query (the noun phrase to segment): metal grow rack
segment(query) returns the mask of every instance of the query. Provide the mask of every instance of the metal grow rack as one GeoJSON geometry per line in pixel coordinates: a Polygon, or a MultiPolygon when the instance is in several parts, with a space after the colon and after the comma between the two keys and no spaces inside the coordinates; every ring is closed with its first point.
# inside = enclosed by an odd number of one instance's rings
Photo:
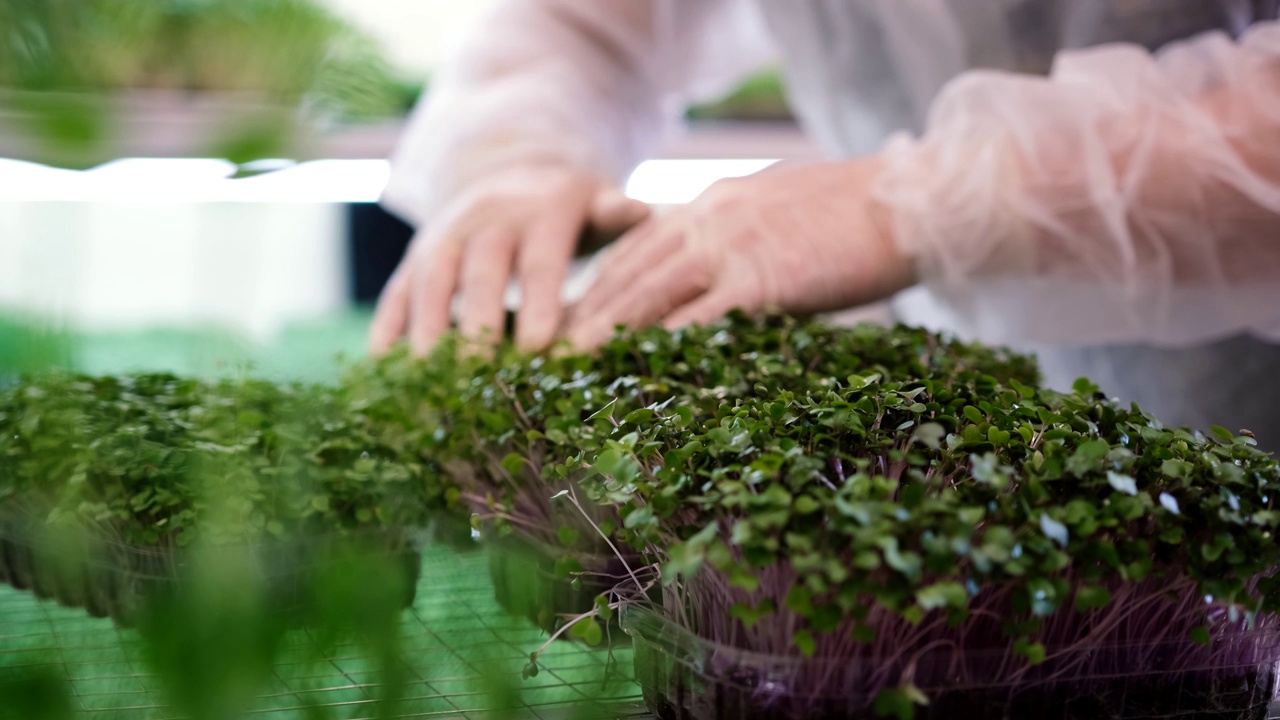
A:
{"type": "MultiPolygon", "coordinates": [[[[507,617],[495,603],[483,553],[460,553],[439,548],[426,551],[416,604],[402,615],[405,647],[411,663],[411,674],[398,718],[480,718],[501,711],[515,711],[515,717],[545,719],[588,716],[630,718],[647,717],[633,678],[630,649],[614,649],[612,665],[607,652],[559,641],[542,655],[539,675],[520,683],[520,669],[546,636],[523,620],[507,617]],[[504,706],[484,688],[481,667],[510,669],[520,690],[518,702],[504,706]]],[[[70,679],[77,720],[176,720],[177,716],[160,695],[157,681],[143,671],[136,633],[116,628],[112,623],[0,585],[0,671],[50,662],[70,679]]],[[[377,687],[372,663],[353,645],[341,645],[319,663],[300,660],[306,631],[294,631],[268,687],[264,688],[248,717],[272,720],[300,717],[309,706],[323,708],[331,717],[352,720],[376,714],[377,687]]]]}

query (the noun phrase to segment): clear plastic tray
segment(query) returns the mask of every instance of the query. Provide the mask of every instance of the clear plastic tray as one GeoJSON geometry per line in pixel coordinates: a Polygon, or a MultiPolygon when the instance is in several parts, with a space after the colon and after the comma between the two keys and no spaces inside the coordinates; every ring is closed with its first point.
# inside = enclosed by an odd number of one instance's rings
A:
{"type": "MultiPolygon", "coordinates": [[[[546,545],[518,535],[490,540],[488,550],[490,575],[493,582],[495,598],[499,605],[512,614],[527,617],[533,624],[547,632],[555,632],[566,619],[591,611],[598,596],[610,592],[620,584],[629,582],[625,564],[617,555],[585,554],[546,545]],[[568,577],[556,572],[557,560],[562,557],[574,559],[582,570],[568,577]]],[[[606,635],[613,643],[629,641],[628,636],[622,632],[615,615],[608,625],[606,635]]]]}
{"type": "MultiPolygon", "coordinates": [[[[547,488],[542,481],[526,478],[538,491],[525,487],[516,490],[499,514],[511,521],[506,535],[500,533],[487,495],[472,493],[463,496],[482,524],[481,536],[488,555],[496,602],[513,615],[526,617],[536,626],[550,634],[558,630],[565,620],[592,611],[597,597],[629,582],[627,569],[643,565],[639,554],[624,546],[616,546],[623,556],[598,538],[598,528],[603,521],[621,524],[614,510],[590,502],[582,503],[579,510],[567,501],[555,502],[550,497],[574,485],[565,481],[547,488]],[[578,540],[571,548],[559,544],[559,532],[563,527],[575,531],[578,540]],[[572,574],[556,571],[560,559],[573,559],[578,567],[572,574]]],[[[495,471],[478,477],[473,469],[459,480],[462,485],[479,481],[493,494],[499,494],[503,485],[495,471]]],[[[629,642],[615,615],[606,625],[605,637],[613,644],[629,642]]]]}
{"type": "Polygon", "coordinates": [[[119,543],[102,530],[59,532],[27,517],[0,513],[0,582],[66,606],[82,608],[94,617],[108,617],[121,627],[132,626],[148,598],[177,586],[190,571],[199,570],[200,552],[214,552],[220,561],[246,564],[276,608],[289,613],[305,605],[316,582],[321,581],[324,569],[342,561],[350,553],[373,553],[390,560],[403,576],[397,586],[406,588],[405,607],[412,603],[419,572],[423,545],[430,534],[427,530],[390,528],[374,533],[298,537],[254,543],[211,546],[197,550],[174,547],[145,547],[119,543]]]}
{"type": "MultiPolygon", "coordinates": [[[[1220,633],[1211,646],[1186,642],[1095,647],[1085,652],[1049,650],[1044,664],[1011,663],[1009,652],[966,652],[953,646],[936,648],[914,657],[911,682],[929,698],[929,705],[915,708],[915,718],[1078,720],[1157,718],[1264,720],[1277,692],[1277,672],[1280,667],[1280,634],[1273,630],[1243,630],[1220,633]]],[[[635,673],[649,707],[662,719],[787,720],[803,718],[876,718],[874,687],[900,686],[899,668],[879,658],[860,658],[856,661],[766,655],[703,640],[663,617],[658,610],[635,606],[624,609],[621,626],[633,639],[635,673]]]]}

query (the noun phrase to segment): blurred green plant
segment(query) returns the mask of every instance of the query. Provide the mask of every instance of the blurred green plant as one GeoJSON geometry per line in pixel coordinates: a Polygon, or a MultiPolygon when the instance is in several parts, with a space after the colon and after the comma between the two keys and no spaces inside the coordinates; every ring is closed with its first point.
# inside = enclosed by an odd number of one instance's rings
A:
{"type": "Polygon", "coordinates": [[[311,0],[0,0],[0,89],[7,90],[2,99],[15,112],[24,132],[62,164],[75,166],[77,157],[90,157],[112,132],[116,111],[109,97],[125,91],[167,91],[220,94],[252,107],[231,116],[211,152],[240,163],[284,154],[300,108],[309,119],[323,123],[355,122],[401,115],[414,95],[414,85],[398,78],[373,41],[311,0]]]}
{"type": "MultiPolygon", "coordinates": [[[[231,720],[247,713],[285,654],[287,632],[297,624],[271,600],[275,581],[259,572],[254,557],[223,547],[210,546],[199,550],[181,581],[172,587],[172,592],[152,598],[138,626],[148,663],[174,707],[194,720],[231,720]]],[[[308,628],[299,661],[308,667],[324,664],[344,647],[353,647],[370,660],[378,693],[377,718],[396,717],[408,677],[399,621],[406,589],[403,575],[389,558],[349,545],[316,573],[306,605],[296,611],[306,618],[308,628]]]]}
{"type": "Polygon", "coordinates": [[[0,27],[6,28],[5,42],[0,45],[0,86],[21,90],[75,92],[157,89],[248,93],[279,101],[306,101],[346,116],[382,115],[394,112],[403,105],[396,79],[374,43],[311,0],[0,0],[0,27]]]}
{"type": "Polygon", "coordinates": [[[709,121],[791,121],[793,117],[786,94],[785,83],[780,71],[773,69],[752,75],[728,95],[720,99],[690,107],[686,114],[690,120],[709,121]]]}
{"type": "Polygon", "coordinates": [[[69,334],[53,326],[10,314],[0,314],[0,388],[14,381],[21,374],[47,370],[53,368],[68,368],[74,360],[74,344],[69,334]]]}
{"type": "Polygon", "coordinates": [[[71,692],[67,679],[50,660],[14,668],[0,668],[0,717],[13,717],[25,720],[68,720],[73,717],[73,710],[71,692]]]}
{"type": "MultiPolygon", "coordinates": [[[[418,551],[435,518],[458,505],[457,491],[442,479],[439,469],[390,437],[384,441],[376,422],[337,389],[241,379],[204,382],[160,374],[94,378],[54,373],[0,392],[0,497],[0,546],[5,547],[0,579],[127,625],[135,621],[141,603],[176,580],[192,549],[208,543],[231,552],[246,548],[263,571],[280,579],[275,589],[281,608],[290,609],[307,599],[312,568],[328,565],[347,542],[394,557],[407,579],[417,578],[418,551]],[[64,569],[55,560],[73,555],[70,548],[45,541],[48,533],[82,533],[80,556],[64,569]]],[[[412,599],[408,590],[400,606],[412,599]]]]}

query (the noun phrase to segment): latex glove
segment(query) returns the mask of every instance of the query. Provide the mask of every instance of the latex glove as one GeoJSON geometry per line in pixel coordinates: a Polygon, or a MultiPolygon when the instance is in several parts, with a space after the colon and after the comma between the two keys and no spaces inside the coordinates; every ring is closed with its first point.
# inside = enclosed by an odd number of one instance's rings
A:
{"type": "Polygon", "coordinates": [[[915,282],[914,263],[899,251],[887,230],[889,220],[869,192],[881,168],[880,160],[868,159],[769,170],[749,177],[718,182],[687,206],[629,232],[603,260],[599,277],[575,309],[566,335],[577,348],[594,347],[608,338],[617,326],[639,327],[661,321],[669,328],[711,321],[734,309],[755,312],[770,309],[802,314],[846,308],[886,297],[915,282]]]}
{"type": "Polygon", "coordinates": [[[645,219],[648,207],[629,199],[606,181],[565,167],[535,165],[498,173],[491,179],[476,184],[443,211],[438,221],[418,233],[381,295],[369,335],[372,352],[384,352],[398,339],[406,334],[413,353],[427,353],[442,333],[451,327],[451,304],[456,294],[460,300],[458,327],[463,336],[479,340],[500,338],[506,315],[505,293],[513,273],[520,280],[521,304],[517,315],[516,340],[524,349],[541,350],[555,337],[563,318],[562,289],[568,267],[584,229],[591,228],[604,233],[621,232],[645,219]]]}

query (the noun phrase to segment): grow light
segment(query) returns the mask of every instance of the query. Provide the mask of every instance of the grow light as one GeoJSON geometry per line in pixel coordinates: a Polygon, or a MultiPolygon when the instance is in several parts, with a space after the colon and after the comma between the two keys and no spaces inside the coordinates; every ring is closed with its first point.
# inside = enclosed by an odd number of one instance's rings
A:
{"type": "MultiPolygon", "coordinates": [[[[297,163],[286,161],[262,161],[245,167],[264,173],[235,180],[236,166],[225,160],[202,158],[174,159],[136,158],[117,160],[86,171],[64,170],[18,160],[0,159],[0,201],[15,202],[65,201],[70,202],[139,202],[364,203],[377,202],[390,176],[390,164],[384,160],[320,160],[297,163]]],[[[626,183],[626,194],[645,203],[662,205],[688,202],[717,180],[751,174],[777,161],[768,159],[681,159],[649,161],[641,164],[626,183]]]]}
{"type": "Polygon", "coordinates": [[[719,180],[753,174],[777,162],[771,159],[709,160],[682,160],[652,160],[641,164],[632,174],[626,186],[626,194],[639,201],[654,205],[670,205],[688,203],[712,184],[719,180]]]}
{"type": "Polygon", "coordinates": [[[233,179],[237,166],[227,161],[215,159],[123,159],[84,171],[61,170],[13,160],[0,160],[0,199],[11,202],[62,201],[66,202],[259,203],[360,203],[377,201],[389,175],[389,164],[381,160],[324,160],[286,165],[278,161],[250,165],[248,169],[270,170],[258,176],[233,179]]]}

